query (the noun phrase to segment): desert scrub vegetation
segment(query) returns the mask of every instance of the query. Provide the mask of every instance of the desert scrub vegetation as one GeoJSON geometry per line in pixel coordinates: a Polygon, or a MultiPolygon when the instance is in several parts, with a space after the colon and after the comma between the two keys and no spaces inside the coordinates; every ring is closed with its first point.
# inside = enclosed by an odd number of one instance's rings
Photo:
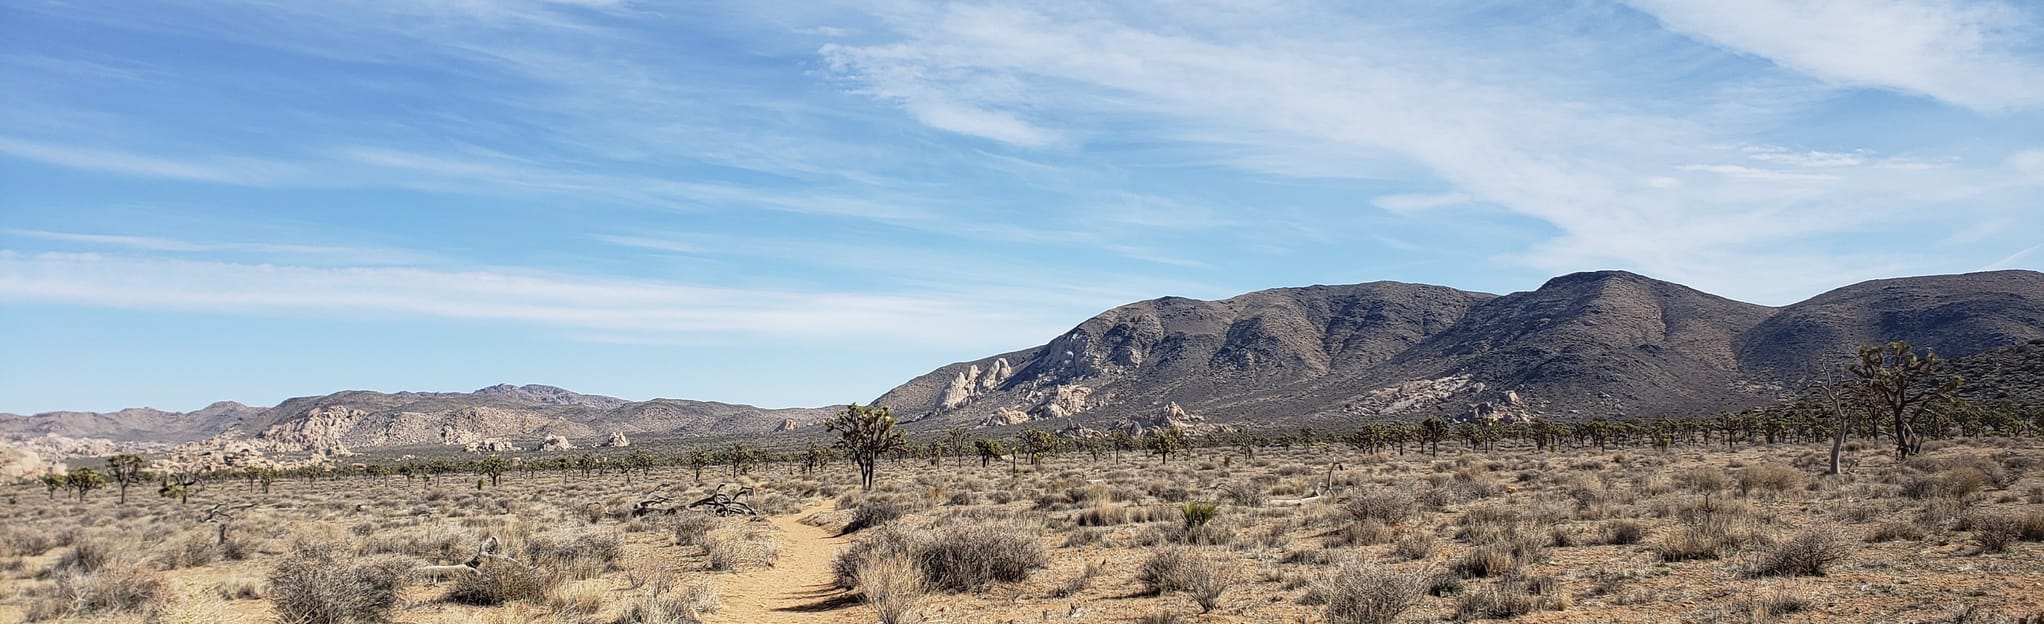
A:
{"type": "Polygon", "coordinates": [[[1762,617],[1815,621],[1948,621],[1955,595],[1978,607],[1973,621],[2009,621],[2044,610],[2025,588],[2044,582],[2044,444],[2034,437],[1933,440],[1905,461],[1887,445],[1852,439],[1841,475],[1825,475],[1825,448],[1734,418],[1730,434],[1709,418],[1662,433],[1613,420],[1604,423],[1605,446],[1570,433],[1539,448],[1504,424],[1478,447],[1443,439],[1440,453],[1352,443],[1341,433],[1244,432],[1253,451],[1195,443],[1162,456],[1103,446],[1097,459],[1076,444],[1012,462],[1007,443],[982,467],[972,436],[1001,437],[1003,428],[971,430],[962,454],[910,430],[904,446],[877,459],[871,491],[851,464],[827,453],[812,467],[774,447],[753,448],[735,469],[721,444],[698,480],[686,461],[632,469],[628,485],[615,465],[507,469],[497,487],[458,473],[282,475],[266,495],[259,480],[200,480],[189,488],[190,501],[132,494],[123,506],[109,487],[79,502],[74,491],[21,482],[0,511],[0,621],[176,621],[189,614],[219,613],[218,621],[629,622],[864,620],[905,621],[1548,621],[1759,621],[1762,617]],[[762,519],[647,502],[697,500],[723,482],[749,489],[762,519]],[[204,510],[218,504],[255,504],[233,521],[224,546],[204,510]],[[1828,545],[1805,542],[1808,530],[1834,538],[1828,545]],[[1675,436],[1668,448],[1653,447],[1648,435],[1675,436]],[[478,556],[493,536],[496,557],[478,556]],[[810,591],[819,582],[846,590],[810,591]]]}

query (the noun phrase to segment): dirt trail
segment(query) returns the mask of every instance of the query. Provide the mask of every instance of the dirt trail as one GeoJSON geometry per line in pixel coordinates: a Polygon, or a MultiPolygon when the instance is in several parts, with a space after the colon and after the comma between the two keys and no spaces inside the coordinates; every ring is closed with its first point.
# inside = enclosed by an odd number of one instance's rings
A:
{"type": "Polygon", "coordinates": [[[827,501],[791,515],[769,518],[770,522],[780,529],[780,553],[776,565],[715,579],[723,603],[720,613],[704,617],[710,623],[810,622],[815,623],[862,622],[873,618],[858,607],[856,595],[836,588],[831,567],[833,560],[850,539],[837,536],[835,530],[802,524],[799,520],[815,513],[834,509],[834,504],[827,501]]]}

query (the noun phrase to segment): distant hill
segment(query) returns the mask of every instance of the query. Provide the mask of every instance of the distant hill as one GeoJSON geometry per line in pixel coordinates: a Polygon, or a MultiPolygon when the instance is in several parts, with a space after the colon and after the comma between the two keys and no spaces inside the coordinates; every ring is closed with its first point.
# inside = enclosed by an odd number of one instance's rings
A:
{"type": "Polygon", "coordinates": [[[1533,291],[1499,296],[1441,287],[1390,282],[1264,290],[1218,301],[1165,298],[1119,306],[1089,320],[1042,346],[944,366],[901,385],[875,400],[910,419],[930,425],[1022,423],[1073,418],[1076,425],[1149,417],[1178,408],[1210,419],[1275,426],[1338,425],[1389,417],[1571,418],[1705,414],[1777,401],[1822,371],[1839,365],[1859,345],[1902,339],[1955,358],[2044,338],[2044,273],[2009,271],[1879,280],[1853,285],[1780,308],[1743,303],[1627,272],[1603,271],[1559,276],[1533,291]]]}
{"type": "MultiPolygon", "coordinates": [[[[2011,400],[2044,402],[2044,310],[2044,273],[2005,271],[1868,281],[1779,308],[1747,304],[1627,272],[1605,271],[1558,276],[1534,291],[1497,295],[1399,282],[1269,289],[1216,301],[1166,297],[1115,307],[1034,348],[944,366],[906,382],[876,398],[915,428],[1033,423],[1048,428],[1190,421],[1336,428],[1382,418],[1448,417],[1514,419],[1697,415],[1776,402],[1847,360],[1858,345],[1901,340],[1937,351],[1969,378],[1968,392],[1992,393],[2011,400]]],[[[44,442],[95,449],[93,438],[129,443],[244,445],[265,452],[310,452],[432,445],[533,448],[552,435],[582,447],[624,436],[760,435],[819,423],[837,408],[766,409],[742,405],[670,399],[633,402],[541,385],[498,385],[466,393],[348,391],[289,400],[268,409],[224,401],[187,414],[139,408],[109,413],[59,412],[22,416],[0,414],[0,438],[81,438],[44,442]]]]}
{"type": "Polygon", "coordinates": [[[25,416],[0,414],[0,436],[30,438],[53,434],[73,438],[102,438],[120,442],[186,443],[207,442],[216,446],[234,440],[267,452],[330,452],[441,444],[458,446],[492,442],[528,449],[536,447],[548,436],[558,436],[580,447],[608,442],[612,433],[630,436],[680,436],[770,433],[780,428],[806,426],[822,421],[831,409],[768,409],[722,403],[668,399],[633,402],[606,396],[586,395],[544,385],[498,385],[467,393],[345,391],[322,396],[294,398],[268,409],[220,402],[195,412],[179,413],[140,408],[108,413],[56,412],[25,416]]]}

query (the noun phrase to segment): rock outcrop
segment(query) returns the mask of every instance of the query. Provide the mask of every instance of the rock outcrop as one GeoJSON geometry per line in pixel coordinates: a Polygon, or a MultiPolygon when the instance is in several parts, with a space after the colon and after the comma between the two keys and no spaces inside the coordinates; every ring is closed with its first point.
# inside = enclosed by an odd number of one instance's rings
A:
{"type": "Polygon", "coordinates": [[[598,446],[602,448],[622,448],[631,446],[631,442],[623,432],[617,431],[611,431],[607,440],[598,446]]]}
{"type": "Polygon", "coordinates": [[[465,452],[475,454],[515,453],[521,451],[519,447],[505,440],[494,438],[490,438],[482,440],[471,442],[464,445],[465,452]]]}
{"type": "Polygon", "coordinates": [[[573,450],[579,447],[571,443],[566,437],[558,435],[547,435],[538,450],[542,452],[555,452],[573,450]]]}

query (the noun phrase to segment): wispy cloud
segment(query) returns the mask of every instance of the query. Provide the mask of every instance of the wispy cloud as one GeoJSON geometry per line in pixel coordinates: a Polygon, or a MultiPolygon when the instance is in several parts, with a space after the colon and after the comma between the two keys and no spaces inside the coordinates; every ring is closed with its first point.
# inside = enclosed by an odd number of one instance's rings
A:
{"type": "Polygon", "coordinates": [[[832,341],[882,338],[919,344],[988,346],[1020,344],[1054,330],[985,302],[929,296],[720,288],[673,283],[495,269],[456,272],[406,268],[339,268],[120,257],[107,255],[0,251],[0,301],[59,303],[143,309],[195,310],[240,314],[348,315],[379,314],[517,323],[584,331],[665,334],[731,333],[779,338],[832,341]]]}
{"type": "Polygon", "coordinates": [[[1755,54],[1787,68],[1842,85],[1893,90],[1925,96],[1982,111],[1999,112],[2044,106],[2044,66],[2034,56],[2036,40],[2044,37],[2044,24],[2012,5],[2000,2],[1941,0],[1827,0],[1796,2],[1773,0],[1625,0],[1630,4],[1655,16],[1670,29],[1744,53],[1755,54]]]}
{"type": "MultiPolygon", "coordinates": [[[[1777,300],[1815,291],[1865,266],[1864,277],[1892,267],[1847,262],[1763,286],[1740,277],[1785,258],[1767,245],[1917,219],[1924,204],[1987,197],[2015,182],[1998,165],[1938,166],[1854,151],[1765,147],[1728,150],[1712,146],[1750,144],[1737,129],[1786,118],[1807,101],[1773,78],[1664,81],[1665,63],[1696,61],[1681,41],[1646,32],[1612,41],[1640,53],[1624,63],[1584,56],[1583,48],[1535,46],[1500,55],[1491,46],[1531,41],[1528,31],[1558,26],[1551,18],[1524,26],[1485,23],[1483,35],[1448,43],[1404,28],[1401,15],[1295,14],[1281,7],[1234,16],[1241,28],[1168,11],[1101,11],[1048,2],[1028,8],[951,4],[913,5],[890,24],[896,37],[873,45],[833,44],[820,50],[840,75],[872,95],[934,92],[988,109],[1029,112],[1023,121],[1071,137],[1141,137],[1192,146],[1222,144],[1252,157],[1229,162],[1239,169],[1278,175],[1334,176],[1369,182],[1391,176],[1452,189],[1425,194],[1391,193],[1371,201],[1381,209],[1422,218],[1430,207],[1459,203],[1496,206],[1555,225],[1561,235],[1523,252],[1499,253],[1499,259],[1551,271],[1623,266],[1743,296],[1777,300]],[[1578,66],[1592,70],[1554,83],[1513,79],[1513,75],[1553,76],[1578,66]],[[1360,163],[1354,168],[1300,167],[1283,163],[1360,163]],[[1417,164],[1419,176],[1400,170],[1417,164]]],[[[1998,106],[2029,105],[2019,97],[1996,100],[1998,106]]],[[[1981,209],[2010,209],[1989,199],[1981,209]]]]}
{"type": "Polygon", "coordinates": [[[4,137],[0,137],[0,155],[75,169],[140,177],[253,186],[284,185],[299,178],[299,168],[287,163],[244,157],[176,157],[63,145],[4,137]]]}

